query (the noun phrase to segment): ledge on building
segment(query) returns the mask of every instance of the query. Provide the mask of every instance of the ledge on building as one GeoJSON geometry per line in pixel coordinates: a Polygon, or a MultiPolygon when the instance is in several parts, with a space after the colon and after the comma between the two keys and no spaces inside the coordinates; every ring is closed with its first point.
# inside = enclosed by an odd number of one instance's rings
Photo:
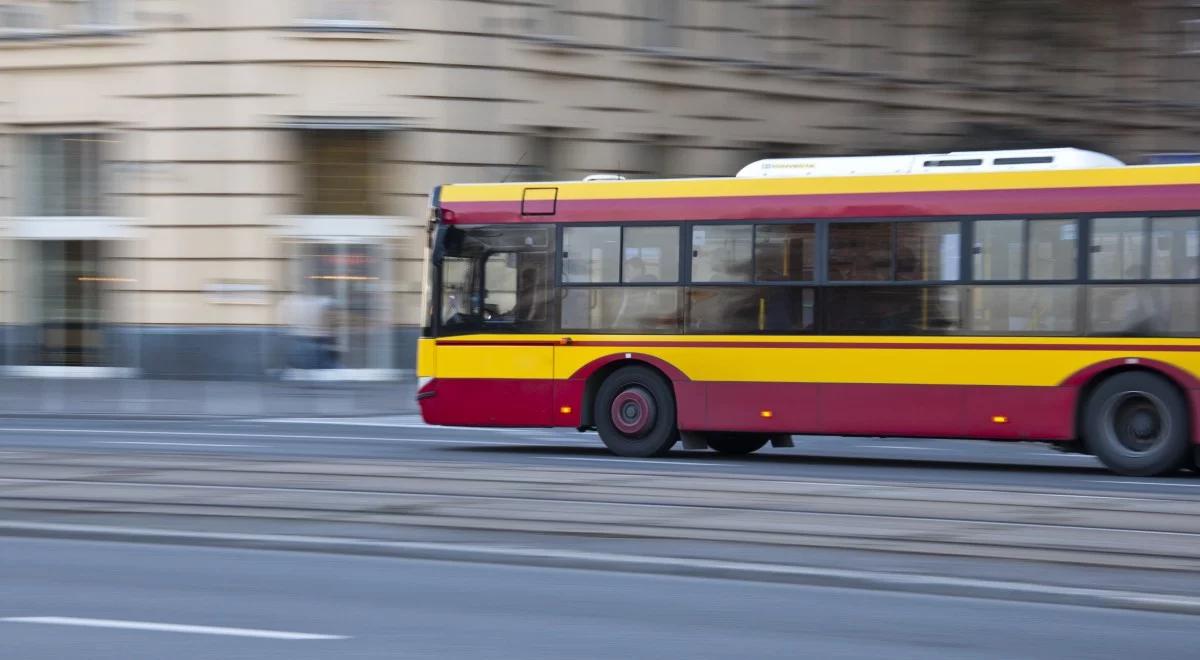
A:
{"type": "Polygon", "coordinates": [[[68,26],[63,28],[27,29],[0,28],[0,48],[29,47],[48,45],[61,45],[63,41],[69,41],[73,45],[119,45],[127,43],[135,33],[132,29],[119,26],[68,26]]]}
{"type": "Polygon", "coordinates": [[[78,378],[83,379],[120,379],[135,378],[140,374],[136,368],[116,367],[46,366],[40,365],[11,365],[4,368],[3,374],[8,377],[25,378],[58,379],[78,378]]]}
{"type": "Polygon", "coordinates": [[[294,382],[379,382],[388,381],[411,380],[413,376],[413,370],[393,369],[349,369],[336,368],[332,369],[285,369],[280,372],[280,380],[294,382]]]}
{"type": "Polygon", "coordinates": [[[383,21],[336,19],[301,19],[292,25],[292,29],[301,33],[302,38],[323,39],[349,39],[378,40],[393,37],[403,31],[388,23],[383,21]]]}
{"type": "Polygon", "coordinates": [[[522,42],[531,49],[552,54],[569,55],[584,55],[591,50],[602,49],[601,45],[583,41],[576,37],[564,35],[540,34],[527,34],[520,37],[522,42]]]}

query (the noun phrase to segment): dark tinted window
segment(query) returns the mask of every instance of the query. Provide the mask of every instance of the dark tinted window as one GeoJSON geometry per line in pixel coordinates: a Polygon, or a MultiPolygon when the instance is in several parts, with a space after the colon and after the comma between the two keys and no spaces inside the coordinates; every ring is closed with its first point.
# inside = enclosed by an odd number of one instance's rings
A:
{"type": "Polygon", "coordinates": [[[837,223],[829,226],[829,280],[834,281],[884,281],[892,279],[892,223],[837,223]]]}
{"type": "Polygon", "coordinates": [[[1036,164],[1047,164],[1053,162],[1053,157],[1047,156],[1043,157],[1023,157],[997,158],[993,161],[995,165],[1013,165],[1036,164]]]}
{"type": "Polygon", "coordinates": [[[677,287],[620,287],[588,288],[572,287],[561,290],[561,321],[563,330],[606,332],[676,333],[681,331],[682,321],[681,289],[677,287]]]}
{"type": "Polygon", "coordinates": [[[925,167],[950,167],[973,166],[977,166],[982,165],[983,161],[980,159],[955,159],[953,160],[947,160],[925,161],[924,164],[925,167]]]}
{"type": "Polygon", "coordinates": [[[960,288],[951,286],[939,287],[894,286],[890,287],[840,287],[825,289],[821,302],[827,332],[840,334],[934,334],[950,332],[961,329],[960,288]]]}
{"type": "Polygon", "coordinates": [[[896,224],[895,279],[902,281],[951,281],[959,279],[961,267],[961,233],[960,224],[956,222],[906,222],[896,224]]]}
{"type": "Polygon", "coordinates": [[[780,224],[776,225],[758,225],[755,230],[755,281],[777,282],[798,281],[812,281],[815,277],[815,261],[816,251],[815,226],[811,224],[780,224]]]}
{"type": "Polygon", "coordinates": [[[808,332],[814,328],[814,291],[807,287],[692,287],[688,293],[687,333],[769,333],[808,332]]]}

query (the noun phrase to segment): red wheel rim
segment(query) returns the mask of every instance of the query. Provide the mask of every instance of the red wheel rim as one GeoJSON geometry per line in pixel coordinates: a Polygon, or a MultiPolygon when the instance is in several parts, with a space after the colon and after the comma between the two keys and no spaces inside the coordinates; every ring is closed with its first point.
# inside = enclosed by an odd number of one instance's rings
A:
{"type": "Polygon", "coordinates": [[[610,417],[613,424],[623,435],[639,437],[645,434],[654,425],[656,417],[656,408],[653,398],[647,391],[640,387],[634,386],[623,391],[614,399],[610,409],[610,417]]]}

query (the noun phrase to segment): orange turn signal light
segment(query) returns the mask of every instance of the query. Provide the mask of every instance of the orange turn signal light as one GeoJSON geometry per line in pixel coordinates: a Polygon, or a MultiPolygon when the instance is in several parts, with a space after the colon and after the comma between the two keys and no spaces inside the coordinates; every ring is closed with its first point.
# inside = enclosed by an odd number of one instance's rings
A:
{"type": "Polygon", "coordinates": [[[560,413],[563,414],[571,414],[573,410],[572,407],[568,406],[564,406],[560,407],[560,413]]]}
{"type": "Polygon", "coordinates": [[[760,412],[760,416],[765,419],[773,418],[773,411],[769,410],[763,410],[760,412]]]}
{"type": "Polygon", "coordinates": [[[1000,424],[1005,424],[1009,422],[1009,418],[1006,416],[998,415],[992,417],[993,423],[1000,424]]]}

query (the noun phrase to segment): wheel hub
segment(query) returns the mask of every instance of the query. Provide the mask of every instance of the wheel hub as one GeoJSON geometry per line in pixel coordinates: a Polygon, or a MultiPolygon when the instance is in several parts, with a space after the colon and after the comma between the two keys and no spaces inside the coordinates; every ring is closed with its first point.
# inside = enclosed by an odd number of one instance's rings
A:
{"type": "Polygon", "coordinates": [[[642,437],[654,426],[657,415],[657,409],[652,396],[644,388],[637,386],[631,386],[620,393],[613,401],[610,412],[610,416],[614,427],[624,435],[634,437],[642,437]]]}
{"type": "Polygon", "coordinates": [[[1109,407],[1108,426],[1115,438],[1125,449],[1138,453],[1144,453],[1153,449],[1163,442],[1168,430],[1167,417],[1157,398],[1142,392],[1125,392],[1109,407]]]}

